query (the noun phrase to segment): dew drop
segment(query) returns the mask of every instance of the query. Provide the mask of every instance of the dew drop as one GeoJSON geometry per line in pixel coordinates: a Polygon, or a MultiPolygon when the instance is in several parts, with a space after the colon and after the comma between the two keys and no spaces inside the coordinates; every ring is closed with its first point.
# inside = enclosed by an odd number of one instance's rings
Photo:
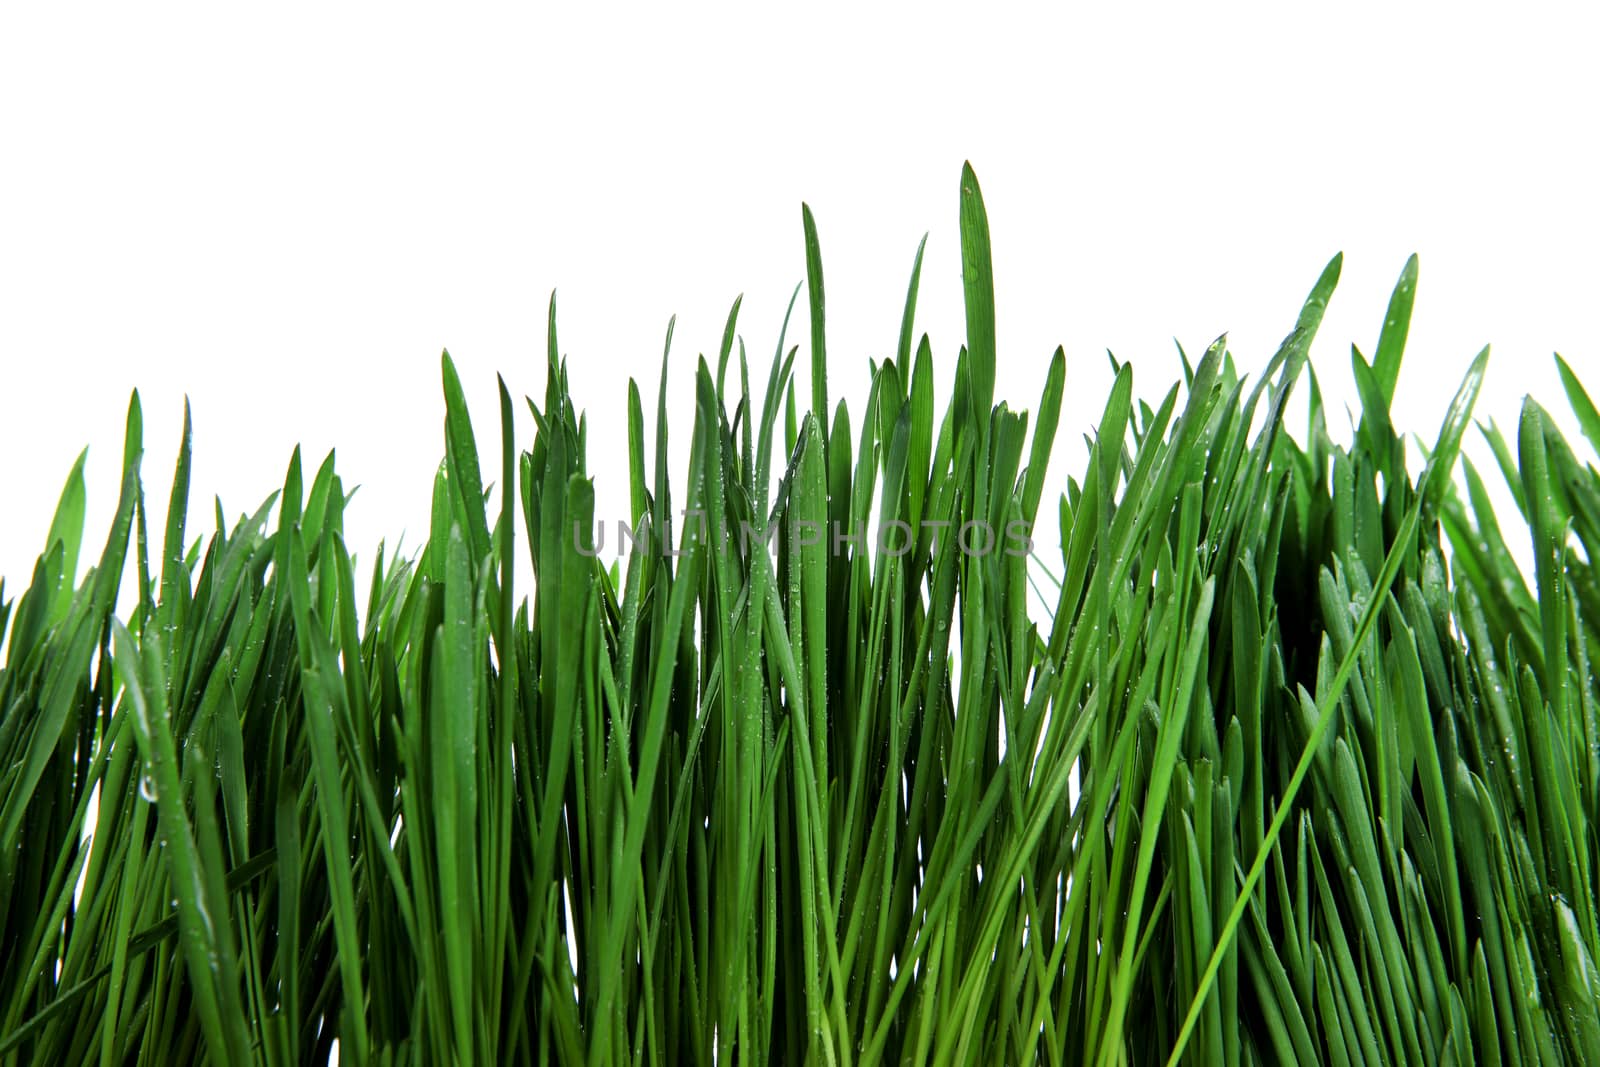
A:
{"type": "Polygon", "coordinates": [[[153,779],[148,773],[140,777],[139,784],[139,791],[141,798],[150,803],[156,803],[158,796],[157,788],[153,779]]]}

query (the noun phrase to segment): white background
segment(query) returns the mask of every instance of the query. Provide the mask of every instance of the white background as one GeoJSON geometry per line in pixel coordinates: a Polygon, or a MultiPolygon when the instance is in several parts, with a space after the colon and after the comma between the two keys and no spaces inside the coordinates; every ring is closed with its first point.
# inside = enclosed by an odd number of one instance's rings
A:
{"type": "MultiPolygon", "coordinates": [[[[1244,370],[1262,367],[1327,258],[1343,249],[1346,270],[1313,356],[1336,413],[1354,404],[1348,344],[1372,351],[1392,283],[1410,251],[1422,254],[1421,282],[1395,421],[1430,441],[1464,367],[1486,341],[1496,349],[1480,411],[1513,432],[1525,391],[1566,416],[1550,353],[1559,349],[1600,394],[1594,101],[1600,100],[1594,17],[1503,7],[1497,14],[1334,5],[1025,17],[977,7],[965,15],[831,10],[809,3],[784,10],[554,17],[366,7],[82,11],[62,6],[0,13],[0,569],[11,597],[25,584],[73,458],[90,445],[87,559],[97,557],[115,499],[128,391],[143,393],[151,517],[158,531],[187,393],[196,417],[192,534],[210,530],[212,494],[221,493],[230,521],[278,486],[296,441],[312,467],[335,445],[346,485],[361,484],[346,527],[362,560],[382,536],[420,546],[442,441],[438,354],[448,346],[465,380],[485,450],[498,454],[494,372],[520,396],[542,397],[546,300],[558,286],[561,335],[578,403],[587,410],[602,516],[625,517],[625,378],[638,376],[651,411],[666,319],[676,311],[674,447],[686,446],[694,357],[714,353],[731,299],[746,294],[739,326],[759,375],[770,359],[785,301],[804,274],[800,202],[817,213],[826,272],[833,396],[863,399],[868,358],[891,353],[916,241],[930,232],[919,320],[946,375],[962,337],[957,215],[960,163],[973,160],[990,210],[997,281],[1000,397],[1034,407],[1050,351],[1066,345],[1069,386],[1051,487],[1063,489],[1110,383],[1105,348],[1135,364],[1137,391],[1154,401],[1178,374],[1173,338],[1195,353],[1225,330],[1244,370]]],[[[530,443],[533,422],[519,402],[519,441],[530,443]]],[[[803,308],[788,336],[807,352],[803,308]]]]}

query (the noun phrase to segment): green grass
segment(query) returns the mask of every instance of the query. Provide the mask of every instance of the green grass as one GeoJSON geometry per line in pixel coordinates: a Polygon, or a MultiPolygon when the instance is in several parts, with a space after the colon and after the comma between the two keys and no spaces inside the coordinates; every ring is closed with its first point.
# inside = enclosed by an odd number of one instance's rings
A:
{"type": "MultiPolygon", "coordinates": [[[[825,1063],[1600,1063],[1599,808],[1600,480],[1530,399],[1513,437],[1484,429],[1500,470],[1482,474],[1460,455],[1488,353],[1475,359],[1439,432],[1408,447],[1391,421],[1417,268],[1406,265],[1371,359],[1353,355],[1361,424],[1346,444],[1330,436],[1307,353],[1340,270],[1333,260],[1264,373],[1242,380],[1220,340],[1147,404],[1121,364],[1077,478],[1047,472],[1066,374],[1059,349],[1030,414],[996,401],[993,293],[984,205],[968,168],[960,211],[967,332],[949,394],[936,399],[929,341],[914,334],[915,271],[896,356],[874,367],[866,409],[828,408],[821,255],[812,215],[803,216],[812,335],[809,410],[781,338],[757,393],[732,314],[716,361],[695,369],[696,411],[670,420],[692,442],[687,472],[668,476],[666,358],[651,443],[639,387],[629,385],[629,470],[630,521],[676,549],[590,558],[572,536],[601,518],[551,313],[547,388],[525,451],[502,382],[500,447],[474,433],[454,367],[444,359],[444,459],[435,481],[430,542],[414,559],[379,552],[364,590],[342,532],[347,493],[330,460],[308,476],[299,456],[257,512],[196,539],[187,527],[188,425],[164,531],[146,523],[138,396],[130,406],[120,504],[103,549],[82,568],[83,461],[74,468],[28,591],[0,604],[0,1063],[324,1062],[337,1039],[341,1062],[825,1063]],[[1057,512],[1065,543],[1036,557],[967,553],[931,523],[1032,523],[1043,506],[1057,512]],[[817,540],[811,523],[915,529],[910,552],[817,540]],[[1494,515],[1486,481],[1506,479],[1517,512],[1494,515]],[[1310,414],[1302,442],[1284,428],[1293,402],[1310,414]],[[1516,543],[1532,544],[1532,584],[1513,561],[1516,543]],[[532,560],[534,588],[514,587],[519,559],[532,560]],[[116,603],[131,564],[139,599],[116,603]],[[745,528],[779,530],[770,553],[745,528]]],[[[1600,446],[1600,416],[1564,363],[1567,396],[1590,445],[1600,446]]]]}

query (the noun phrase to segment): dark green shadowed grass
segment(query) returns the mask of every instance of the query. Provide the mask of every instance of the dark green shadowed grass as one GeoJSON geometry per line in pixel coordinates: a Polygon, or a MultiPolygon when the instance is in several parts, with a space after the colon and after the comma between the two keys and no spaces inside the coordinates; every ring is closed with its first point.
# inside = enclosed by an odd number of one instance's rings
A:
{"type": "Polygon", "coordinates": [[[1220,338],[1169,388],[1150,394],[1120,362],[1080,472],[1048,469],[1071,369],[1058,349],[1026,411],[996,396],[995,288],[982,192],[967,166],[958,201],[967,329],[948,396],[935,395],[933,344],[914,328],[923,250],[916,250],[894,356],[874,366],[864,407],[829,406],[821,246],[810,209],[802,211],[811,346],[810,405],[782,335],[761,379],[730,312],[716,360],[672,366],[670,325],[652,432],[639,383],[627,387],[627,470],[592,471],[550,308],[546,388],[523,443],[501,382],[499,454],[473,429],[455,366],[443,358],[443,430],[429,541],[414,558],[379,548],[361,599],[342,524],[347,495],[330,455],[306,483],[300,456],[257,512],[188,545],[189,417],[152,574],[137,396],[130,408],[118,510],[102,553],[79,575],[87,489],[77,460],[26,591],[0,591],[0,1063],[327,1062],[434,1063],[1545,1063],[1600,1063],[1600,695],[1593,666],[1600,656],[1600,415],[1570,365],[1558,364],[1581,452],[1530,398],[1514,435],[1482,429],[1516,510],[1494,514],[1485,477],[1462,454],[1489,353],[1472,360],[1441,428],[1413,449],[1392,417],[1419,270],[1406,263],[1369,358],[1352,350],[1360,420],[1349,441],[1331,437],[1308,354],[1342,264],[1332,260],[1261,376],[1246,381],[1220,338]],[[693,374],[695,405],[670,427],[690,448],[687,470],[669,473],[666,374],[693,374]],[[633,550],[618,558],[616,517],[596,514],[595,479],[627,485],[633,550]],[[1021,546],[1044,508],[1061,518],[1062,546],[1021,546]],[[115,603],[134,546],[137,602],[115,603]],[[1302,441],[1284,423],[1301,398],[1310,414],[1302,441]],[[519,552],[532,562],[533,588],[513,588],[519,552]]]}

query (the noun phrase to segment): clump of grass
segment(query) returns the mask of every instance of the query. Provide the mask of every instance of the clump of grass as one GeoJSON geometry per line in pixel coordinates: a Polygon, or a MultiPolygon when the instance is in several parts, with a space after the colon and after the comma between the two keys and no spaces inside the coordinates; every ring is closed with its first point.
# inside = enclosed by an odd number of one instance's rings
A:
{"type": "MultiPolygon", "coordinates": [[[[445,458],[435,482],[431,539],[416,559],[378,555],[363,595],[341,529],[347,494],[329,459],[307,480],[299,457],[256,513],[188,540],[188,425],[159,544],[145,521],[138,396],[130,407],[119,509],[99,560],[78,580],[85,492],[79,461],[27,591],[0,609],[0,1062],[325,1062],[336,1040],[344,1062],[1600,1063],[1597,645],[1600,482],[1530,399],[1512,443],[1485,429],[1519,513],[1495,516],[1483,478],[1460,454],[1488,351],[1475,359],[1418,473],[1391,419],[1417,268],[1406,265],[1372,357],[1352,361],[1364,410],[1353,441],[1332,440],[1306,354],[1340,270],[1332,261],[1263,375],[1244,381],[1219,340],[1153,405],[1135,400],[1131,367],[1120,365],[1079,479],[1047,477],[1066,367],[1058,349],[1032,416],[996,402],[993,297],[983,200],[969,168],[960,186],[967,333],[950,394],[936,402],[929,340],[914,333],[915,268],[896,355],[874,368],[866,410],[829,409],[818,233],[804,213],[811,330],[809,411],[796,402],[793,350],[780,341],[758,394],[731,314],[716,364],[698,364],[688,470],[674,483],[667,469],[666,357],[651,449],[638,386],[628,388],[631,524],[640,541],[674,546],[612,562],[584,550],[596,499],[551,312],[547,387],[531,448],[519,451],[502,382],[500,450],[481,453],[451,361],[443,360],[445,458]],[[1034,522],[1042,505],[1058,509],[1064,544],[1047,559],[968,551],[951,530],[1034,522]],[[1283,428],[1295,386],[1310,394],[1304,442],[1283,428]],[[115,598],[131,551],[140,599],[119,611],[115,598]],[[1537,574],[1527,583],[1507,544],[1531,537],[1537,574]],[[1041,621],[1026,608],[1036,580],[1054,607],[1041,621]],[[514,588],[518,552],[533,560],[534,589],[514,588]],[[815,534],[871,524],[857,543],[815,534]]],[[[1564,363],[1566,391],[1587,438],[1600,446],[1600,416],[1564,363]]]]}

